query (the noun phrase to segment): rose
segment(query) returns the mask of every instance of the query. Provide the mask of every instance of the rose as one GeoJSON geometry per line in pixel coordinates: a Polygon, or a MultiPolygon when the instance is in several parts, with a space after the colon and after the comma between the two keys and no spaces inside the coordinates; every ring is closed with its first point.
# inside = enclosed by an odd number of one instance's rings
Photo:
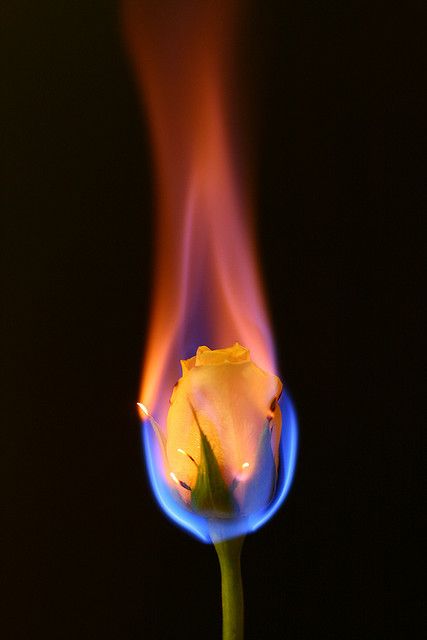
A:
{"type": "Polygon", "coordinates": [[[281,423],[281,412],[277,402],[282,390],[282,384],[276,375],[263,371],[252,361],[248,350],[237,343],[232,347],[214,350],[204,346],[199,347],[194,357],[181,361],[182,376],[175,386],[171,398],[167,421],[166,450],[171,480],[185,502],[199,512],[214,512],[218,515],[246,515],[265,508],[273,497],[277,474],[281,423]]]}

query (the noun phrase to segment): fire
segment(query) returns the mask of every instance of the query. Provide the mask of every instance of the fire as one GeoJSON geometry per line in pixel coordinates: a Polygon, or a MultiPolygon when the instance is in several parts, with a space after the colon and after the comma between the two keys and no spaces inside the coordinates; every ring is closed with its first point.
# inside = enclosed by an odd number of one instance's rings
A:
{"type": "MultiPolygon", "coordinates": [[[[247,347],[257,365],[269,372],[277,371],[272,334],[260,278],[252,227],[251,189],[244,179],[248,170],[239,151],[244,132],[230,128],[237,77],[232,62],[235,58],[233,47],[239,15],[237,4],[226,0],[218,2],[157,2],[123,0],[123,25],[137,83],[149,121],[156,175],[156,252],[154,292],[140,393],[145,405],[139,403],[142,413],[162,429],[166,422],[169,398],[174,385],[180,376],[180,361],[193,355],[199,345],[208,345],[213,349],[239,343],[247,347]]],[[[152,476],[155,492],[161,491],[160,481],[152,476]]],[[[152,448],[151,436],[145,436],[146,450],[152,448]]],[[[155,461],[152,457],[147,463],[155,475],[155,461]]],[[[175,507],[172,516],[179,521],[175,507]]],[[[242,469],[250,465],[243,460],[242,469]]],[[[173,470],[169,476],[175,481],[173,470]]]]}
{"type": "Polygon", "coordinates": [[[125,2],[125,26],[140,89],[143,94],[150,124],[157,175],[157,237],[154,297],[140,396],[160,423],[164,425],[170,391],[179,376],[179,361],[193,354],[200,343],[216,348],[239,342],[249,348],[253,359],[265,370],[276,370],[272,338],[259,276],[251,229],[249,197],[241,178],[242,167],[233,165],[236,153],[229,130],[227,108],[227,59],[232,56],[230,41],[236,16],[231,3],[223,3],[222,11],[218,11],[218,3],[175,3],[180,7],[175,14],[162,3],[134,2],[125,2]]]}
{"type": "Polygon", "coordinates": [[[149,417],[150,415],[148,410],[144,404],[138,401],[137,406],[139,406],[144,416],[149,417]]]}

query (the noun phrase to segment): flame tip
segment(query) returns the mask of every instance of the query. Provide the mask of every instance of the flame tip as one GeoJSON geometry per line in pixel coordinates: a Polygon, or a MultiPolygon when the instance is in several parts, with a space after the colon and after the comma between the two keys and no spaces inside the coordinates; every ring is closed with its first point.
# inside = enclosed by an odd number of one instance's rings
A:
{"type": "Polygon", "coordinates": [[[179,481],[175,473],[174,472],[170,472],[170,474],[169,474],[173,481],[177,484],[179,484],[179,481]]]}
{"type": "Polygon", "coordinates": [[[150,417],[150,414],[146,406],[141,402],[137,402],[136,404],[147,417],[150,417]]]}

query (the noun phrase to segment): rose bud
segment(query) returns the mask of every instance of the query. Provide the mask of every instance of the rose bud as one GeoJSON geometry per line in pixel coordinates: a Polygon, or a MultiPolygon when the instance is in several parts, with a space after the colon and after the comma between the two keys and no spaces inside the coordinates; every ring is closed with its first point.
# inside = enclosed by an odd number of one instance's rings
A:
{"type": "Polygon", "coordinates": [[[237,343],[232,347],[214,350],[202,345],[193,358],[181,361],[182,376],[173,389],[167,420],[166,454],[173,485],[189,508],[208,517],[244,516],[266,508],[274,496],[278,465],[281,424],[281,412],[278,402],[282,389],[282,383],[276,375],[263,371],[251,359],[247,349],[237,343]]]}

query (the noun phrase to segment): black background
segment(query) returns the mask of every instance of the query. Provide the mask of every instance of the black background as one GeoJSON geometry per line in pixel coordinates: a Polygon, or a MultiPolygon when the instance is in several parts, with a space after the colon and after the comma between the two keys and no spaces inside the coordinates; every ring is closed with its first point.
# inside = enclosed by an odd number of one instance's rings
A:
{"type": "MultiPolygon", "coordinates": [[[[416,227],[425,210],[424,160],[418,135],[425,117],[422,104],[423,2],[398,11],[393,3],[290,0],[285,3],[251,4],[246,33],[246,68],[257,113],[258,237],[283,373],[296,401],[301,429],[298,468],[292,492],[277,517],[244,544],[243,569],[246,591],[247,638],[406,638],[420,611],[422,591],[417,590],[418,487],[421,457],[421,434],[413,406],[417,396],[413,372],[420,361],[421,243],[416,227]]],[[[150,293],[152,178],[147,132],[121,39],[116,2],[27,1],[2,3],[2,115],[6,195],[4,211],[4,378],[2,468],[5,561],[2,571],[5,638],[220,638],[219,572],[213,548],[198,543],[170,523],[154,504],[142,465],[138,417],[135,410],[150,293]]]]}

